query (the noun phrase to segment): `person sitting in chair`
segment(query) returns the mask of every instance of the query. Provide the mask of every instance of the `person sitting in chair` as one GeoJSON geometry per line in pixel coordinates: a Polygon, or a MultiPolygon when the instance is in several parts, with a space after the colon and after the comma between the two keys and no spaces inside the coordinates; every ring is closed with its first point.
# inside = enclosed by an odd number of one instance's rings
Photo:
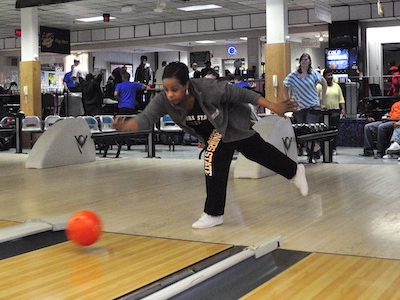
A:
{"type": "MultiPolygon", "coordinates": [[[[393,131],[395,122],[390,120],[385,122],[381,121],[377,121],[369,123],[364,126],[364,138],[363,153],[360,154],[360,156],[374,156],[374,141],[378,142],[377,143],[376,147],[378,152],[375,154],[375,158],[383,158],[385,150],[388,146],[390,139],[390,137],[393,131]]],[[[400,100],[392,105],[391,110],[388,117],[392,119],[400,119],[400,100]]]]}

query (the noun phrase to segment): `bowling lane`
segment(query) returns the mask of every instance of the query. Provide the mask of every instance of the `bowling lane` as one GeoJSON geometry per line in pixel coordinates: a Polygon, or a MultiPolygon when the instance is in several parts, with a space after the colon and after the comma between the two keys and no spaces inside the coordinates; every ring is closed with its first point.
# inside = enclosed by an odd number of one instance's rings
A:
{"type": "Polygon", "coordinates": [[[292,300],[315,299],[400,299],[400,261],[387,259],[373,258],[327,254],[313,253],[240,299],[242,300],[253,299],[288,299],[292,300]]]}
{"type": "Polygon", "coordinates": [[[228,245],[195,242],[106,233],[104,233],[98,242],[88,247],[78,246],[69,241],[6,259],[0,261],[0,269],[1,295],[5,299],[115,299],[158,280],[232,247],[228,245]]]}
{"type": "Polygon", "coordinates": [[[3,228],[12,226],[20,224],[21,223],[16,222],[12,222],[8,221],[0,220],[0,228],[3,228]]]}

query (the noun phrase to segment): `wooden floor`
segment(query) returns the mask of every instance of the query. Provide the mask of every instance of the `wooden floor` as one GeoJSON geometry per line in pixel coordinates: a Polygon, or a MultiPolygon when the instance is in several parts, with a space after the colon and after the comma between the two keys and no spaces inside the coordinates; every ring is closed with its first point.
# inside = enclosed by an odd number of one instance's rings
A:
{"type": "MultiPolygon", "coordinates": [[[[228,195],[224,225],[206,230],[193,230],[190,226],[202,213],[205,197],[204,178],[201,160],[118,158],[99,159],[92,163],[48,169],[25,169],[26,154],[0,153],[0,162],[2,169],[0,176],[0,221],[21,222],[29,219],[74,213],[79,210],[88,209],[98,212],[104,223],[106,232],[231,245],[250,245],[279,234],[282,238],[281,248],[303,251],[400,260],[400,240],[398,236],[400,229],[400,202],[399,191],[400,169],[399,165],[377,165],[313,164],[305,165],[310,189],[310,195],[304,198],[291,182],[277,175],[261,179],[235,179],[230,175],[228,187],[228,195]]],[[[400,272],[396,267],[394,272],[400,272]]]]}
{"type": "Polygon", "coordinates": [[[383,259],[315,253],[310,255],[289,269],[270,280],[242,298],[242,300],[263,299],[299,300],[310,299],[340,300],[347,299],[400,299],[400,293],[399,289],[400,281],[400,261],[396,261],[383,259]]]}
{"type": "Polygon", "coordinates": [[[69,241],[6,259],[0,261],[0,280],[2,284],[0,295],[2,299],[113,299],[120,297],[170,275],[220,252],[230,247],[226,245],[192,242],[105,233],[95,246],[85,247],[78,246],[69,241]]]}

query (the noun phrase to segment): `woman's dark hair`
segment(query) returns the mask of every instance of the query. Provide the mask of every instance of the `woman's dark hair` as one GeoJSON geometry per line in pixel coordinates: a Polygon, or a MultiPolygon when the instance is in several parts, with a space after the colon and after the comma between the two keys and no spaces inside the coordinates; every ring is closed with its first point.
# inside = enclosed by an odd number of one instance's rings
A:
{"type": "Polygon", "coordinates": [[[328,68],[324,69],[323,73],[323,77],[326,77],[327,74],[329,74],[333,73],[333,70],[328,68]]]}
{"type": "Polygon", "coordinates": [[[311,57],[308,53],[304,53],[300,56],[299,60],[299,64],[300,62],[298,69],[297,68],[298,73],[302,73],[301,66],[301,61],[303,57],[307,57],[310,61],[310,62],[307,72],[309,74],[311,74],[312,68],[312,62],[311,57]]]}
{"type": "Polygon", "coordinates": [[[184,63],[178,62],[170,62],[165,68],[163,74],[162,79],[169,78],[173,78],[177,79],[180,83],[180,84],[185,85],[189,80],[189,72],[188,68],[184,63]]]}

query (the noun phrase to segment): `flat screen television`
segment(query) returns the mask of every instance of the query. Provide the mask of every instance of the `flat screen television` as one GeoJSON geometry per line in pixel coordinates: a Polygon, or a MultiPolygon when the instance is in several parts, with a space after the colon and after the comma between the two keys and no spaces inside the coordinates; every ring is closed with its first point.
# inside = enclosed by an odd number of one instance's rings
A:
{"type": "Polygon", "coordinates": [[[326,52],[325,56],[326,60],[326,67],[331,69],[334,70],[345,70],[349,68],[350,61],[349,63],[350,56],[349,53],[349,49],[339,48],[336,49],[327,49],[326,52]]]}
{"type": "Polygon", "coordinates": [[[329,48],[349,48],[358,47],[359,25],[357,20],[355,21],[335,21],[328,25],[329,31],[329,48]]]}

